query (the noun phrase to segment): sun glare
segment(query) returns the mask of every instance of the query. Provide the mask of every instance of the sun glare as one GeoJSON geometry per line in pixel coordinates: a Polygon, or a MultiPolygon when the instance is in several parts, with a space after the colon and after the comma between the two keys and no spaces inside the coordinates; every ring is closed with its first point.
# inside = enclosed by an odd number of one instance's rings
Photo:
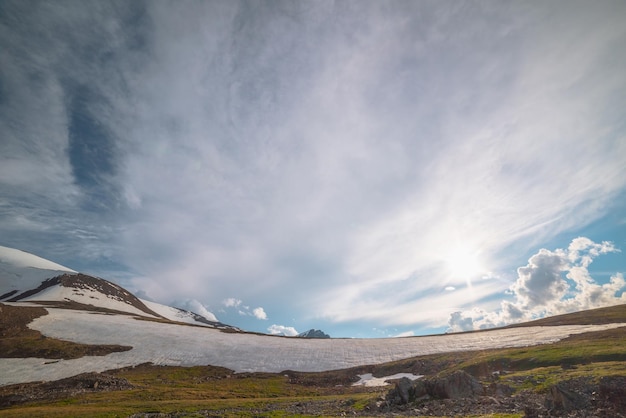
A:
{"type": "Polygon", "coordinates": [[[475,276],[484,271],[484,269],[479,259],[477,250],[476,252],[464,247],[456,247],[450,252],[446,258],[447,267],[453,278],[462,278],[467,279],[475,276]]]}

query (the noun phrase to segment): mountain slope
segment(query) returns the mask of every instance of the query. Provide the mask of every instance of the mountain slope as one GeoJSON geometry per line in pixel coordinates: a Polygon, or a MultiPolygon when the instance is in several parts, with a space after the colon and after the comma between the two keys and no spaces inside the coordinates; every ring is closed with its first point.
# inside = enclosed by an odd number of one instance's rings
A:
{"type": "Polygon", "coordinates": [[[540,326],[578,325],[597,324],[606,324],[626,321],[626,305],[617,305],[598,308],[583,311],[557,315],[543,318],[523,323],[509,325],[510,328],[517,327],[540,326]]]}
{"type": "Polygon", "coordinates": [[[65,274],[45,280],[36,288],[24,292],[7,300],[7,302],[29,301],[64,302],[74,302],[86,305],[91,305],[96,307],[156,318],[162,318],[162,316],[151,310],[135,296],[118,285],[99,278],[79,273],[75,274],[65,274]]]}
{"type": "Polygon", "coordinates": [[[44,280],[64,274],[76,274],[77,272],[64,266],[23,251],[11,248],[0,246],[0,300],[16,297],[26,291],[30,290],[39,286],[44,280]]]}
{"type": "Polygon", "coordinates": [[[193,312],[139,299],[130,292],[118,285],[103,279],[83,274],[53,262],[20,250],[0,246],[0,302],[39,302],[54,303],[58,306],[72,303],[74,308],[89,305],[89,310],[117,311],[154,319],[159,319],[215,328],[239,331],[239,329],[204,317],[193,312]]]}
{"type": "Polygon", "coordinates": [[[218,321],[213,321],[203,316],[190,311],[174,307],[163,305],[155,302],[139,299],[141,302],[154,312],[163,317],[171,321],[187,323],[188,324],[209,326],[214,328],[223,329],[227,329],[235,331],[240,331],[238,328],[224,324],[218,321]]]}
{"type": "Polygon", "coordinates": [[[297,335],[297,337],[304,338],[319,338],[323,339],[330,338],[330,335],[327,334],[320,330],[312,329],[309,330],[301,333],[297,335]]]}

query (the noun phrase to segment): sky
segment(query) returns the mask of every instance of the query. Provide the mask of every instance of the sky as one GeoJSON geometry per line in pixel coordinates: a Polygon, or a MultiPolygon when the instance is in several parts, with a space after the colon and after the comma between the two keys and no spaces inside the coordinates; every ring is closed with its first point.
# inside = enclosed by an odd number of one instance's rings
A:
{"type": "Polygon", "coordinates": [[[109,279],[147,299],[190,309],[251,331],[292,334],[317,327],[334,337],[382,337],[416,335],[489,327],[554,314],[626,302],[626,48],[626,2],[622,1],[311,1],[0,1],[0,245],[26,250],[79,271],[109,279]]]}

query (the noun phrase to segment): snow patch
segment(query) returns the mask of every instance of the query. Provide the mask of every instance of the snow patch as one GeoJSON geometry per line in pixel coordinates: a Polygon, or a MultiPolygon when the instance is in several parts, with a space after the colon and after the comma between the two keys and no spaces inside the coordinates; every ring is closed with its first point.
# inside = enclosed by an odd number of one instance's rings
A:
{"type": "Polygon", "coordinates": [[[21,299],[23,301],[35,302],[38,301],[74,301],[83,304],[96,306],[102,308],[125,312],[130,314],[153,318],[157,318],[111,295],[104,294],[95,289],[88,287],[79,288],[71,287],[66,287],[59,284],[45,289],[37,294],[21,299]]]}
{"type": "Polygon", "coordinates": [[[381,377],[375,377],[370,373],[366,373],[368,374],[358,375],[360,380],[351,386],[359,386],[374,387],[385,386],[389,384],[389,380],[401,379],[401,378],[405,377],[411,380],[415,380],[424,376],[422,375],[415,375],[411,373],[399,373],[392,375],[381,377]]]}

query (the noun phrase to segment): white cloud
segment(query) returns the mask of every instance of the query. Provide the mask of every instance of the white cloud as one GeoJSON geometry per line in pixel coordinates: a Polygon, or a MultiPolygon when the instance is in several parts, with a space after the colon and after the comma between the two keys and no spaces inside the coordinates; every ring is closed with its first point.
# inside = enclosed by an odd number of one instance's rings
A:
{"type": "Polygon", "coordinates": [[[538,253],[532,256],[529,260],[527,266],[518,268],[518,279],[511,289],[515,293],[520,304],[526,309],[531,309],[548,306],[563,298],[568,290],[568,284],[560,274],[569,267],[560,251],[555,253],[542,248],[538,253]]]}
{"type": "Polygon", "coordinates": [[[241,305],[242,301],[238,299],[234,298],[231,297],[231,298],[224,299],[222,303],[225,307],[237,307],[241,305]]]}
{"type": "MultiPolygon", "coordinates": [[[[560,233],[601,219],[617,194],[626,188],[626,147],[621,110],[626,107],[620,45],[626,41],[622,5],[576,3],[555,13],[560,4],[472,6],[463,9],[448,3],[417,3],[383,9],[376,3],[334,5],[321,2],[312,7],[300,3],[251,9],[243,3],[129,3],[125,6],[71,7],[59,2],[39,5],[36,13],[17,2],[6,7],[18,18],[0,21],[0,50],[5,51],[0,81],[6,100],[0,101],[0,196],[0,229],[4,244],[62,252],[61,262],[80,256],[129,267],[132,287],[146,291],[157,300],[196,298],[217,305],[234,294],[262,305],[279,306],[297,316],[316,316],[321,311],[332,321],[372,321],[378,323],[445,322],[449,311],[464,306],[470,286],[474,303],[497,294],[511,283],[494,280],[486,284],[448,275],[444,261],[451,248],[460,242],[491,271],[502,271],[514,256],[501,251],[512,247],[523,252],[560,233]],[[115,174],[99,177],[93,188],[113,190],[106,213],[91,213],[82,209],[85,191],[77,186],[68,157],[68,99],[73,84],[87,87],[93,95],[87,107],[115,144],[115,174]],[[64,247],[45,245],[43,237],[64,247]]],[[[538,257],[518,286],[527,303],[551,302],[530,292],[541,282],[554,298],[563,287],[557,278],[546,284],[535,275],[548,260],[538,257]]]]}
{"type": "MultiPolygon", "coordinates": [[[[428,300],[404,299],[401,303],[384,289],[402,290],[408,278],[413,296],[431,292],[432,280],[461,289],[466,280],[447,277],[441,261],[457,240],[487,257],[514,243],[528,249],[538,241],[601,216],[607,200],[624,185],[624,141],[593,138],[604,122],[594,117],[595,108],[573,109],[569,102],[584,103],[589,88],[606,97],[614,86],[600,79],[582,83],[576,100],[542,94],[546,82],[557,92],[570,91],[562,81],[540,71],[544,56],[516,41],[534,33],[535,17],[527,11],[493,10],[502,19],[488,19],[478,5],[475,20],[469,21],[457,10],[443,8],[425,23],[426,32],[417,34],[403,17],[363,8],[345,13],[312,8],[292,32],[293,19],[267,11],[254,15],[227,6],[217,11],[214,24],[193,29],[205,12],[203,5],[172,11],[157,4],[149,6],[158,47],[130,90],[131,97],[143,98],[133,112],[140,124],[130,127],[125,155],[124,180],[134,201],[142,201],[122,238],[129,251],[123,258],[167,291],[183,265],[187,287],[173,290],[183,293],[206,287],[207,297],[221,298],[234,293],[313,316],[320,310],[336,321],[385,320],[386,312],[402,310],[402,322],[436,309],[428,300]],[[437,36],[446,24],[459,28],[456,36],[437,36]],[[248,21],[245,31],[232,33],[229,22],[248,21]],[[367,309],[368,298],[383,293],[374,309],[367,309]],[[563,110],[546,118],[547,111],[535,112],[537,107],[563,110]],[[353,13],[364,23],[358,27],[349,22],[353,13]],[[328,27],[327,12],[339,26],[328,27]]],[[[505,267],[507,255],[482,261],[491,271],[505,267]]],[[[572,59],[592,74],[596,63],[576,53],[572,59]]],[[[612,55],[605,36],[621,37],[620,31],[598,38],[596,47],[612,55]]],[[[567,39],[556,37],[556,45],[568,52],[567,39]]],[[[475,288],[486,298],[490,287],[475,288]]],[[[567,27],[573,16],[559,16],[567,27]]],[[[447,315],[442,309],[437,318],[445,323],[447,315]]]]}
{"type": "Polygon", "coordinates": [[[286,326],[274,324],[267,328],[268,332],[273,335],[295,336],[299,334],[297,330],[293,327],[286,326]]]}
{"type": "Polygon", "coordinates": [[[267,320],[268,318],[266,313],[263,307],[259,307],[252,309],[248,305],[244,305],[242,300],[230,297],[232,298],[223,299],[222,304],[227,308],[231,308],[236,309],[238,314],[241,316],[252,316],[258,319],[263,320],[267,320]]]}
{"type": "Polygon", "coordinates": [[[189,299],[181,303],[175,303],[174,305],[183,309],[193,312],[202,316],[211,321],[218,321],[217,317],[205,307],[202,303],[197,300],[193,299],[189,299]]]}
{"type": "Polygon", "coordinates": [[[591,276],[587,267],[600,255],[619,251],[611,242],[596,243],[585,237],[573,239],[567,249],[557,249],[553,251],[542,249],[529,258],[527,265],[519,268],[517,281],[509,288],[514,300],[502,300],[499,310],[489,312],[479,308],[475,308],[468,311],[456,311],[449,316],[449,331],[461,331],[499,326],[545,316],[626,303],[626,283],[622,273],[615,273],[606,284],[598,284],[591,276]]]}
{"type": "Polygon", "coordinates": [[[266,313],[262,307],[258,307],[252,310],[252,312],[254,317],[261,320],[267,320],[268,318],[266,313]]]}
{"type": "Polygon", "coordinates": [[[394,337],[399,337],[397,338],[404,337],[408,337],[413,336],[415,335],[414,331],[405,331],[393,336],[394,337]]]}

